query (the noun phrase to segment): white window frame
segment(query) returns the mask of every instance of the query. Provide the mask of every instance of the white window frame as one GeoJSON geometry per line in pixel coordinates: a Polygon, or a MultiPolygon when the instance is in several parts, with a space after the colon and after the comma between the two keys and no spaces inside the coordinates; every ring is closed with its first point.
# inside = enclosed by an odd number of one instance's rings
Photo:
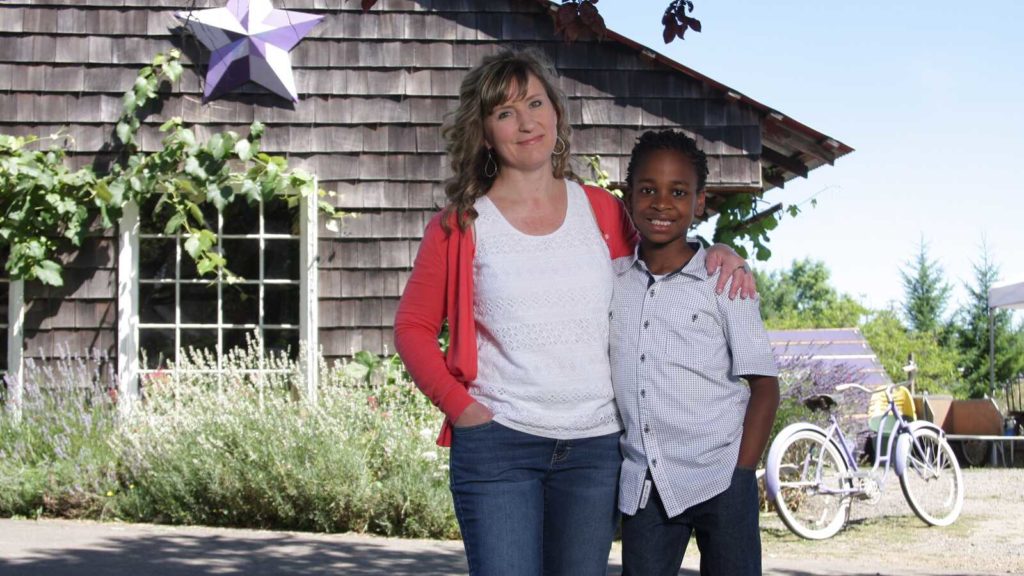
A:
{"type": "Polygon", "coordinates": [[[10,401],[9,405],[16,415],[20,415],[23,392],[23,340],[24,318],[24,280],[10,280],[6,278],[0,278],[0,281],[9,285],[7,302],[0,305],[6,305],[8,310],[8,324],[0,325],[0,329],[7,330],[7,350],[2,352],[6,354],[7,362],[7,369],[0,372],[0,376],[5,374],[11,376],[10,401]]]}
{"type": "MultiPolygon", "coordinates": [[[[138,399],[142,374],[155,372],[141,367],[139,347],[139,331],[141,327],[174,329],[179,344],[180,330],[192,328],[210,328],[210,325],[193,325],[180,323],[180,306],[175,302],[175,323],[167,326],[152,324],[141,325],[139,313],[139,248],[141,236],[138,206],[132,203],[125,207],[120,225],[118,264],[119,269],[118,292],[118,366],[120,397],[130,400],[122,404],[126,410],[138,399]]],[[[260,324],[230,325],[222,322],[222,310],[218,305],[218,322],[214,326],[218,333],[218,349],[223,345],[223,329],[237,328],[252,329],[275,328],[298,329],[300,351],[298,361],[302,363],[307,400],[315,401],[318,367],[317,311],[318,265],[318,224],[317,199],[314,197],[300,201],[299,266],[299,280],[264,280],[262,257],[258,282],[261,307],[264,294],[264,285],[297,285],[299,289],[299,325],[268,325],[260,324]]],[[[264,234],[264,221],[261,211],[259,235],[226,235],[225,239],[241,239],[258,240],[262,252],[266,240],[295,240],[296,236],[289,234],[264,234]]],[[[168,281],[168,285],[183,284],[175,273],[175,279],[168,281]]],[[[180,267],[181,251],[179,242],[176,266],[180,267]]],[[[218,369],[224,358],[218,356],[218,369]]],[[[218,282],[218,290],[222,290],[222,284],[218,282]]]]}

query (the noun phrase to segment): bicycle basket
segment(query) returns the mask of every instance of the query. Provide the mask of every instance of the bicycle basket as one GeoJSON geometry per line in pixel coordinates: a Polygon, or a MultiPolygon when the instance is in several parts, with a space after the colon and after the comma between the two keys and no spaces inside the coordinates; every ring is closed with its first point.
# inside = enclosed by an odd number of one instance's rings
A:
{"type": "MultiPolygon", "coordinates": [[[[882,419],[889,407],[884,390],[871,394],[868,408],[869,428],[874,432],[879,432],[882,419]]],[[[893,389],[893,394],[897,411],[908,421],[916,420],[916,408],[909,390],[904,386],[899,386],[893,389]]],[[[895,425],[895,420],[890,417],[887,421],[883,433],[888,434],[895,425]]]]}

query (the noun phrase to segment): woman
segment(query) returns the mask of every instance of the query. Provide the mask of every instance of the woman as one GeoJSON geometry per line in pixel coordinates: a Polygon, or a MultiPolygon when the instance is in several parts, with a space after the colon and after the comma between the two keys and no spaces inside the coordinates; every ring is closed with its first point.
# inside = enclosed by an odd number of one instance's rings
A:
{"type": "MultiPolygon", "coordinates": [[[[486,58],[462,80],[459,106],[443,128],[454,177],[445,185],[449,204],[429,222],[395,319],[395,345],[414,381],[447,416],[438,443],[451,446],[451,489],[472,575],[604,574],[616,524],[616,491],[620,462],[618,442],[622,427],[614,404],[608,358],[608,316],[612,282],[611,259],[632,253],[636,234],[620,202],[606,192],[567,180],[571,133],[562,93],[556,88],[552,71],[538,53],[506,52],[486,58]],[[447,355],[437,347],[437,334],[447,319],[451,338],[447,355]]],[[[714,247],[708,262],[713,271],[725,260],[728,271],[744,264],[729,248],[714,247]]],[[[733,283],[752,294],[752,278],[741,269],[733,283]]]]}

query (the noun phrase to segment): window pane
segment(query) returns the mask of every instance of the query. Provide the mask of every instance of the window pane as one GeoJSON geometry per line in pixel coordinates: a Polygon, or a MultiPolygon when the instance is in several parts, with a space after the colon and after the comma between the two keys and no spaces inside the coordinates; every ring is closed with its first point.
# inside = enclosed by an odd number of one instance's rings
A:
{"type": "Polygon", "coordinates": [[[289,209],[286,201],[280,200],[272,200],[264,204],[264,230],[266,234],[286,234],[299,235],[298,218],[298,209],[289,209]]]}
{"type": "Polygon", "coordinates": [[[251,324],[255,325],[259,323],[259,285],[224,285],[223,287],[223,320],[225,324],[251,324]]]}
{"type": "Polygon", "coordinates": [[[156,369],[165,367],[174,360],[174,330],[167,330],[139,329],[140,347],[140,362],[143,369],[156,369]]]}
{"type": "Polygon", "coordinates": [[[170,214],[169,206],[164,205],[161,209],[161,213],[157,214],[154,211],[159,200],[159,196],[154,194],[148,196],[139,209],[140,231],[144,234],[162,234],[167,220],[170,214]]]}
{"type": "Polygon", "coordinates": [[[265,244],[265,254],[264,277],[268,279],[284,279],[299,280],[299,240],[267,240],[265,244]]]}
{"type": "Polygon", "coordinates": [[[241,197],[237,197],[232,203],[225,207],[223,214],[223,225],[222,232],[225,234],[250,234],[255,235],[259,233],[259,210],[258,205],[250,205],[246,199],[241,197]]]}
{"type": "MultiPolygon", "coordinates": [[[[197,329],[181,329],[182,359],[185,359],[185,352],[187,349],[192,356],[197,352],[207,353],[216,359],[217,347],[217,330],[197,329]]],[[[210,367],[215,369],[216,365],[210,367]]]]}
{"type": "Polygon", "coordinates": [[[247,280],[259,280],[259,241],[255,239],[224,239],[222,243],[224,250],[224,255],[227,260],[227,266],[229,270],[247,280]]]}
{"type": "Polygon", "coordinates": [[[139,252],[140,279],[173,279],[175,275],[175,246],[176,240],[172,238],[141,238],[139,244],[139,252]]]}
{"type": "Polygon", "coordinates": [[[8,308],[9,300],[9,284],[5,281],[0,281],[0,327],[6,326],[9,321],[9,312],[8,308]]]}
{"type": "Polygon", "coordinates": [[[227,329],[223,331],[223,342],[225,354],[233,353],[231,351],[242,352],[248,350],[249,342],[252,339],[255,346],[255,342],[253,339],[255,335],[255,331],[251,329],[227,329]]]}
{"type": "MultiPolygon", "coordinates": [[[[181,251],[180,274],[180,279],[196,279],[200,278],[195,261],[184,249],[184,240],[181,240],[182,246],[181,251]]],[[[212,279],[214,276],[207,276],[206,279],[212,279]]]]}
{"type": "Polygon", "coordinates": [[[144,324],[175,324],[175,300],[174,285],[164,284],[159,285],[139,283],[139,300],[140,322],[144,324]]]}
{"type": "Polygon", "coordinates": [[[8,363],[8,335],[6,326],[2,326],[0,329],[0,372],[8,370],[7,361],[8,363]]]}
{"type": "MultiPolygon", "coordinates": [[[[217,324],[218,320],[217,309],[217,285],[198,284],[194,285],[182,284],[180,288],[180,316],[182,324],[217,324]]],[[[183,344],[188,343],[184,339],[183,344]]]]}
{"type": "Polygon", "coordinates": [[[299,305],[300,293],[299,286],[266,285],[264,288],[265,292],[264,301],[264,324],[284,324],[299,325],[299,305]]]}
{"type": "Polygon", "coordinates": [[[266,356],[277,356],[283,353],[287,353],[287,357],[294,360],[298,357],[299,331],[291,329],[266,329],[264,332],[264,347],[266,356]]]}

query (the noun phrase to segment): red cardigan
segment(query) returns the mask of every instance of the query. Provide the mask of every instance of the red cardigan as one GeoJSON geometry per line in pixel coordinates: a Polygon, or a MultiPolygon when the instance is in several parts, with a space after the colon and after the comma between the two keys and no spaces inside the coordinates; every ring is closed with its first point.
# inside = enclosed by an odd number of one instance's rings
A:
{"type": "MultiPolygon", "coordinates": [[[[397,310],[394,325],[395,347],[415,383],[447,416],[437,441],[439,445],[450,446],[451,425],[473,401],[466,387],[477,377],[477,345],[473,303],[473,262],[475,247],[472,234],[459,229],[453,215],[450,220],[452,231],[449,235],[441,228],[441,215],[439,211],[427,225],[414,265],[397,310]],[[446,355],[439,349],[437,337],[445,318],[449,324],[450,344],[446,355]]],[[[636,231],[621,201],[601,188],[583,186],[612,259],[632,254],[638,238],[636,231]]]]}

